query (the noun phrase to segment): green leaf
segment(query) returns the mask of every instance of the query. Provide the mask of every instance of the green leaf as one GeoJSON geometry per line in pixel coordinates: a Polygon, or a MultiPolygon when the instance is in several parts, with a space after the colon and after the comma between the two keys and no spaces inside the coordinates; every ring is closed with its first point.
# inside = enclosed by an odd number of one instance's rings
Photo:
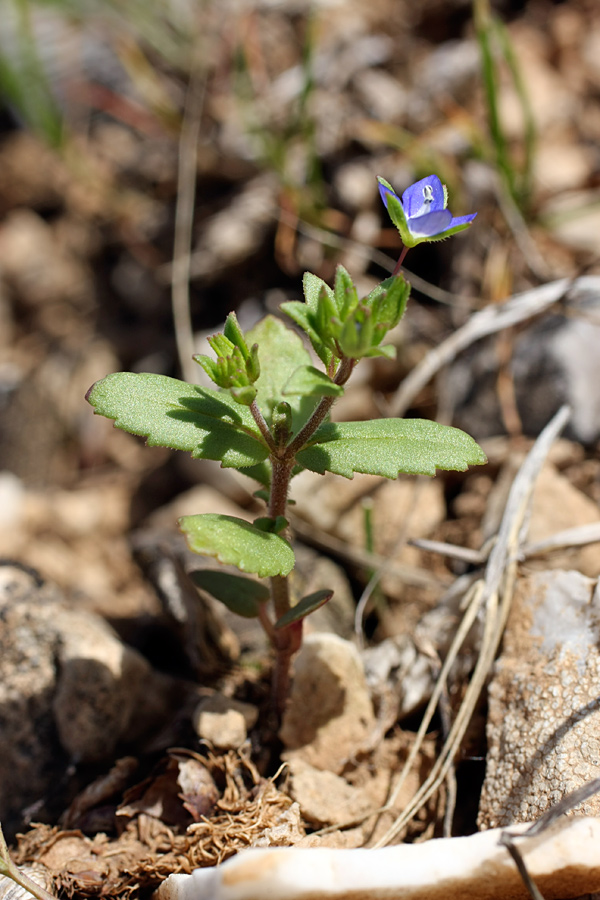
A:
{"type": "Polygon", "coordinates": [[[287,541],[275,534],[264,532],[242,519],[220,514],[204,514],[182,517],[178,523],[180,528],[185,535],[190,549],[199,554],[215,557],[221,563],[234,565],[242,571],[256,574],[262,577],[281,575],[286,576],[293,568],[295,561],[293,550],[287,541]]]}
{"type": "Polygon", "coordinates": [[[270,533],[279,534],[289,526],[288,520],[283,516],[278,516],[274,518],[267,516],[262,516],[254,519],[253,523],[254,527],[262,531],[270,533]]]}
{"type": "Polygon", "coordinates": [[[256,465],[240,468],[240,473],[253,479],[261,484],[268,490],[270,486],[272,473],[270,460],[267,459],[263,462],[256,465]]]}
{"type": "Polygon", "coordinates": [[[306,272],[303,277],[303,287],[306,304],[311,311],[316,311],[319,304],[319,298],[322,288],[325,288],[332,302],[334,302],[334,291],[329,287],[325,281],[312,273],[306,272]]]}
{"type": "Polygon", "coordinates": [[[86,397],[97,413],[115,420],[115,426],[131,433],[146,437],[148,446],[163,446],[190,452],[194,458],[220,460],[223,467],[238,467],[253,466],[264,461],[268,456],[268,448],[264,445],[256,424],[247,407],[240,405],[227,393],[193,385],[165,376],[153,374],[117,373],[108,376],[92,386],[86,397]]]}
{"type": "Polygon", "coordinates": [[[280,617],[275,624],[275,628],[279,629],[287,627],[293,623],[301,620],[330,600],[333,595],[334,591],[330,589],[323,589],[315,592],[302,598],[299,602],[280,617]]]}
{"type": "MultiPolygon", "coordinates": [[[[299,335],[287,328],[281,320],[268,315],[256,325],[246,336],[248,341],[258,343],[260,349],[261,369],[260,375],[255,384],[258,391],[256,400],[266,419],[270,422],[273,410],[282,400],[283,388],[296,368],[311,363],[310,356],[299,335]]],[[[296,433],[308,419],[314,408],[314,401],[309,397],[298,396],[290,402],[293,429],[296,433]]]]}
{"type": "Polygon", "coordinates": [[[344,390],[343,386],[335,384],[325,373],[312,366],[308,365],[299,367],[294,371],[288,381],[285,385],[283,391],[283,395],[292,395],[297,394],[316,397],[323,396],[339,396],[343,394],[344,390]]]}
{"type": "Polygon", "coordinates": [[[342,265],[338,265],[336,270],[334,290],[335,303],[340,320],[343,322],[350,311],[356,307],[359,300],[357,292],[349,273],[342,265]]]}
{"type": "Polygon", "coordinates": [[[294,301],[290,301],[280,304],[280,310],[290,317],[308,336],[315,351],[325,366],[328,366],[333,354],[320,338],[312,323],[312,318],[311,311],[305,302],[294,301]]]}
{"type": "Polygon", "coordinates": [[[354,472],[377,475],[394,479],[401,473],[435,475],[436,469],[464,471],[468,466],[484,464],[487,460],[481,448],[470,436],[458,429],[426,420],[412,419],[380,419],[368,422],[329,423],[320,427],[309,446],[297,454],[297,461],[306,468],[321,474],[328,470],[352,479],[354,472]]]}
{"type": "Polygon", "coordinates": [[[247,618],[253,618],[259,616],[259,604],[267,601],[270,595],[267,586],[259,582],[240,576],[217,570],[202,569],[190,572],[190,577],[194,584],[221,602],[234,613],[247,618]]]}

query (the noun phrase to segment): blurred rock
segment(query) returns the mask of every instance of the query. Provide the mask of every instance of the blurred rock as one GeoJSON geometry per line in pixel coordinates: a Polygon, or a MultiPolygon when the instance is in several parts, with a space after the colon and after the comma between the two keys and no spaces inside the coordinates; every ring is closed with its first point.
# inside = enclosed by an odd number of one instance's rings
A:
{"type": "MultiPolygon", "coordinates": [[[[600,395],[596,387],[600,382],[600,277],[585,276],[578,279],[566,293],[563,303],[566,309],[564,314],[549,314],[524,328],[514,339],[509,371],[514,383],[517,407],[524,433],[533,436],[537,435],[563,403],[568,403],[573,411],[565,435],[586,444],[591,444],[600,437],[600,395]]],[[[479,342],[455,361],[441,383],[441,406],[455,409],[453,424],[465,430],[478,440],[505,432],[497,394],[498,364],[496,348],[498,337],[494,336],[479,342]]]]}
{"type": "MultiPolygon", "coordinates": [[[[408,635],[404,634],[394,638],[389,638],[374,646],[361,651],[367,682],[374,695],[382,697],[395,696],[396,718],[400,720],[414,712],[429,700],[436,680],[435,666],[433,660],[417,648],[413,639],[408,635]]],[[[426,630],[426,619],[421,626],[421,634],[426,630]]]]}
{"type": "Polygon", "coordinates": [[[258,710],[255,706],[225,696],[219,693],[215,693],[209,697],[203,699],[196,708],[192,717],[192,725],[198,737],[208,741],[217,748],[226,750],[239,748],[247,738],[247,733],[256,723],[258,719],[258,710]]]}
{"type": "MultiPolygon", "coordinates": [[[[592,499],[572,485],[566,476],[559,473],[551,464],[547,463],[543,468],[538,477],[534,491],[528,530],[528,541],[532,543],[543,540],[561,531],[579,526],[600,522],[600,509],[592,499]]],[[[586,546],[569,548],[544,554],[539,560],[530,560],[527,567],[559,568],[576,570],[590,577],[597,577],[600,572],[600,544],[592,543],[586,546]]]]}
{"type": "Polygon", "coordinates": [[[351,639],[354,633],[354,622],[355,602],[348,578],[343,568],[328,557],[318,553],[302,544],[295,544],[296,565],[292,573],[292,591],[299,597],[307,595],[321,589],[332,589],[334,593],[331,599],[305,619],[305,635],[314,632],[330,632],[346,639],[351,639]]]}
{"type": "Polygon", "coordinates": [[[89,613],[68,609],[59,590],[42,582],[34,571],[8,563],[0,566],[0,819],[9,831],[20,821],[25,805],[42,803],[64,773],[68,762],[94,762],[111,758],[118,741],[134,739],[167,714],[170,683],[162,676],[155,674],[142,656],[122,643],[105,621],[89,613]]]}
{"type": "MultiPolygon", "coordinates": [[[[58,642],[56,658],[57,675],[52,707],[61,745],[73,759],[79,762],[94,762],[111,757],[118,742],[126,736],[131,737],[130,729],[135,715],[139,715],[139,704],[146,708],[153,703],[153,693],[161,694],[149,664],[138,652],[122,643],[114,631],[104,620],[89,612],[67,609],[53,609],[46,626],[58,642]]],[[[49,615],[45,608],[43,618],[49,615]]]]}

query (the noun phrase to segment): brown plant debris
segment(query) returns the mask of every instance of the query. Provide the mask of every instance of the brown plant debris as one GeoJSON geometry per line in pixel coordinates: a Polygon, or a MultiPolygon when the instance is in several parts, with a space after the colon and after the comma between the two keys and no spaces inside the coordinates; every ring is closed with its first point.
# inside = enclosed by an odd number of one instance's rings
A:
{"type": "Polygon", "coordinates": [[[250,760],[238,752],[231,751],[222,756],[209,755],[207,760],[191,752],[173,751],[155,777],[130,790],[119,812],[130,817],[121,834],[113,840],[101,833],[90,839],[80,831],[39,824],[19,837],[15,858],[18,864],[34,862],[44,864],[52,875],[54,890],[67,897],[105,897],[127,899],[152,890],[171,873],[189,873],[195,868],[216,865],[248,846],[272,846],[295,843],[305,835],[296,805],[269,780],[262,778],[250,760]],[[197,820],[182,831],[182,814],[176,824],[167,824],[159,818],[168,799],[169,809],[173,810],[177,797],[189,822],[191,812],[197,820]],[[218,798],[212,806],[204,805],[207,814],[201,814],[197,799],[199,783],[212,795],[214,786],[218,786],[218,798]],[[154,789],[153,801],[157,806],[142,809],[142,800],[148,797],[150,786],[154,789]],[[179,777],[171,777],[176,768],[179,777]]]}

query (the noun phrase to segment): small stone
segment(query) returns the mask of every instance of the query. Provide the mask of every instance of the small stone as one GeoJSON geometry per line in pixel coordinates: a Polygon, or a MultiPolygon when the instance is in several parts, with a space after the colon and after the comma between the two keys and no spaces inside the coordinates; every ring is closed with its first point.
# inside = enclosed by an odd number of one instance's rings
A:
{"type": "Polygon", "coordinates": [[[287,760],[300,759],[320,769],[339,773],[345,764],[369,738],[375,726],[375,717],[360,655],[354,645],[333,634],[322,633],[307,636],[294,664],[294,678],[289,703],[284,715],[280,736],[287,749],[283,756],[287,760]]]}
{"type": "Polygon", "coordinates": [[[237,749],[243,744],[247,737],[247,732],[256,724],[258,717],[258,711],[255,706],[227,697],[220,693],[216,693],[211,696],[202,700],[195,709],[192,718],[192,724],[196,733],[200,738],[208,741],[216,747],[222,749],[237,749]]]}
{"type": "Polygon", "coordinates": [[[332,772],[319,770],[300,759],[294,759],[289,762],[289,772],[291,779],[290,793],[293,799],[299,803],[304,819],[319,827],[330,825],[341,825],[347,821],[362,816],[371,806],[369,798],[359,789],[349,784],[341,777],[332,772]]]}

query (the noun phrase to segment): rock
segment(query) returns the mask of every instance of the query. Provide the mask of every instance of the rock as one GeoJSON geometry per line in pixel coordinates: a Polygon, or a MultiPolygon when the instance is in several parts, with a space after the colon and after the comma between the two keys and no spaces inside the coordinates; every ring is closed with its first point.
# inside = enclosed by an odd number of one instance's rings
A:
{"type": "Polygon", "coordinates": [[[435,684],[436,676],[433,660],[418,649],[410,635],[404,634],[394,638],[388,638],[377,645],[365,649],[361,653],[368,685],[373,693],[380,695],[391,694],[396,698],[397,708],[397,719],[402,719],[414,712],[428,701],[435,684]]]}
{"type": "MultiPolygon", "coordinates": [[[[547,463],[543,468],[537,480],[533,498],[528,531],[528,541],[532,543],[543,540],[561,531],[578,526],[600,522],[600,511],[597,504],[584,493],[572,485],[568,479],[557,471],[555,467],[547,463]]],[[[597,542],[588,545],[545,554],[536,564],[548,568],[576,569],[586,576],[595,577],[600,571],[600,546],[597,542]]]]}
{"type": "Polygon", "coordinates": [[[289,703],[284,715],[280,735],[286,749],[284,759],[300,759],[320,769],[338,773],[367,740],[375,725],[375,718],[360,656],[353,644],[334,635],[324,633],[307,636],[294,663],[294,678],[289,703]]]}
{"type": "Polygon", "coordinates": [[[167,706],[167,681],[152,671],[147,661],[133,649],[124,645],[104,620],[90,613],[68,609],[58,589],[41,581],[34,571],[14,564],[0,565],[0,819],[9,834],[20,821],[25,806],[42,801],[61,779],[70,760],[88,763],[112,757],[117,742],[133,739],[158,716],[164,716],[167,706]]]}
{"type": "MultiPolygon", "coordinates": [[[[297,514],[320,530],[328,532],[361,550],[365,549],[365,503],[371,503],[375,552],[400,564],[419,565],[420,551],[403,543],[400,549],[396,546],[406,527],[407,538],[429,537],[434,528],[443,521],[446,513],[442,481],[434,479],[423,480],[417,485],[414,478],[403,477],[393,480],[357,474],[350,480],[328,475],[322,476],[305,470],[292,481],[292,495],[297,504],[293,509],[297,514]]],[[[402,590],[403,584],[396,574],[384,571],[381,584],[384,592],[396,595],[402,590]]]]}
{"type": "MultiPolygon", "coordinates": [[[[348,850],[296,847],[259,850],[243,850],[221,865],[196,869],[190,874],[170,874],[154,895],[155,900],[243,900],[260,897],[272,900],[343,900],[350,897],[378,900],[429,900],[433,897],[443,897],[447,900],[464,900],[465,896],[489,900],[529,900],[530,895],[507,849],[500,844],[501,831],[493,830],[468,836],[429,840],[422,843],[402,844],[375,850],[361,848],[348,850]]],[[[562,821],[552,832],[519,844],[529,874],[544,897],[551,899],[582,896],[597,891],[600,880],[597,849],[600,838],[600,819],[562,821]]]]}
{"type": "MultiPolygon", "coordinates": [[[[568,308],[564,315],[548,313],[522,330],[514,340],[509,370],[514,383],[517,407],[524,433],[533,436],[537,435],[564,402],[572,407],[572,415],[564,435],[588,445],[600,438],[600,396],[595,386],[600,382],[600,359],[597,350],[600,339],[598,312],[600,308],[600,277],[584,276],[575,281],[564,298],[568,308]]],[[[478,440],[505,432],[498,401],[497,386],[498,373],[497,340],[496,335],[478,342],[452,364],[442,384],[440,405],[455,409],[453,424],[465,430],[478,440]]]]}
{"type": "Polygon", "coordinates": [[[199,737],[208,741],[219,749],[237,749],[243,744],[247,737],[247,732],[256,724],[258,717],[258,709],[254,706],[225,696],[218,692],[200,701],[193,714],[192,719],[193,728],[199,737]]]}
{"type": "MultiPolygon", "coordinates": [[[[481,828],[491,828],[535,819],[569,793],[598,776],[600,762],[600,594],[596,582],[574,571],[553,570],[536,573],[521,580],[518,586],[504,636],[504,648],[489,688],[489,708],[487,730],[488,749],[485,779],[481,797],[478,823],[481,828]]],[[[575,814],[592,816],[600,814],[600,797],[596,795],[576,808],[575,814]]]]}
{"type": "Polygon", "coordinates": [[[119,740],[128,734],[134,715],[145,694],[152,691],[152,674],[150,664],[135,650],[122,643],[112,628],[102,619],[92,613],[68,609],[53,609],[46,627],[54,632],[58,644],[57,657],[57,675],[52,706],[61,745],[75,761],[89,763],[109,758],[113,753],[119,740]]]}
{"type": "Polygon", "coordinates": [[[289,761],[290,787],[290,794],[294,800],[298,802],[304,819],[318,827],[329,825],[339,825],[365,814],[372,806],[370,799],[359,789],[351,785],[341,777],[332,772],[320,770],[297,758],[289,761]]]}

